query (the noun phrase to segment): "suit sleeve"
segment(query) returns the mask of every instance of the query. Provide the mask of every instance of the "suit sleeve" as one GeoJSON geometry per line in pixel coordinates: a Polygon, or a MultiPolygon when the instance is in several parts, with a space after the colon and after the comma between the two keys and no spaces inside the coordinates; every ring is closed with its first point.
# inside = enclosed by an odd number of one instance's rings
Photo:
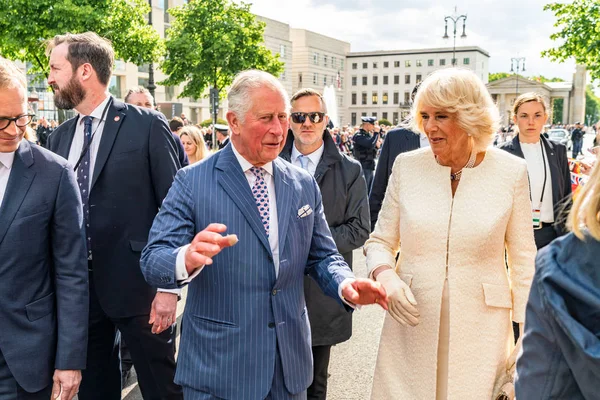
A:
{"type": "Polygon", "coordinates": [[[374,177],[369,198],[371,226],[371,231],[373,231],[375,227],[381,207],[383,199],[388,183],[389,175],[388,168],[390,153],[391,142],[393,135],[388,133],[384,141],[374,177]]]}
{"type": "Polygon", "coordinates": [[[352,169],[352,179],[349,185],[347,203],[345,206],[344,223],[334,227],[330,227],[332,235],[339,252],[343,254],[350,252],[363,245],[368,238],[370,232],[369,211],[369,206],[367,196],[366,183],[364,179],[360,165],[353,163],[348,163],[348,169],[352,169]]]}
{"type": "Polygon", "coordinates": [[[534,272],[534,263],[537,250],[535,245],[532,224],[531,203],[530,198],[526,164],[520,163],[514,188],[512,209],[509,219],[505,236],[505,242],[507,254],[509,277],[513,303],[512,312],[513,321],[520,323],[524,322],[525,310],[534,272]]]}
{"type": "Polygon", "coordinates": [[[85,369],[88,335],[89,290],[86,242],[83,224],[83,214],[80,195],[75,176],[70,165],[63,167],[51,228],[51,244],[53,259],[57,317],[57,348],[55,364],[55,369],[68,370],[78,370],[85,369]]]}
{"type": "Polygon", "coordinates": [[[175,175],[180,168],[176,144],[166,121],[162,115],[154,115],[150,130],[149,143],[149,154],[151,174],[155,197],[157,204],[161,204],[163,200],[166,196],[173,181],[175,175]]]}
{"type": "Polygon", "coordinates": [[[140,263],[142,272],[149,285],[169,289],[174,289],[178,288],[175,272],[177,255],[180,248],[190,243],[195,236],[194,207],[195,202],[186,181],[188,171],[184,169],[178,172],[171,188],[161,207],[160,211],[155,218],[149,234],[148,243],[142,252],[140,263]]]}

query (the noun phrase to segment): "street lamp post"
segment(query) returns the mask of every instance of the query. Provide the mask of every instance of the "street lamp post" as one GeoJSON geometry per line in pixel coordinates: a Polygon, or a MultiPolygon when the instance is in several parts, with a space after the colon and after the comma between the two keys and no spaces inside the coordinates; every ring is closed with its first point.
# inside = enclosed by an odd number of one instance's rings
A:
{"type": "MultiPolygon", "coordinates": [[[[156,102],[155,93],[156,86],[154,80],[154,67],[152,62],[149,63],[148,72],[148,83],[147,88],[150,93],[154,99],[155,104],[153,105],[156,106],[156,102]]],[[[152,18],[152,0],[148,0],[148,2],[150,6],[150,10],[149,14],[148,23],[151,27],[153,25],[152,18]]]]}
{"type": "Polygon", "coordinates": [[[515,58],[511,58],[511,72],[515,73],[515,65],[516,67],[516,96],[518,97],[519,72],[521,64],[522,64],[522,72],[526,72],[525,65],[526,57],[517,57],[515,58]]]}
{"type": "Polygon", "coordinates": [[[444,39],[448,39],[449,37],[447,32],[448,28],[448,22],[449,20],[453,22],[453,50],[452,65],[455,66],[456,62],[455,52],[456,44],[457,24],[462,18],[463,24],[463,29],[462,33],[461,38],[466,38],[467,36],[465,32],[467,15],[465,14],[461,15],[457,15],[457,8],[455,7],[454,14],[449,16],[445,16],[444,20],[445,22],[445,33],[443,37],[444,39]]]}

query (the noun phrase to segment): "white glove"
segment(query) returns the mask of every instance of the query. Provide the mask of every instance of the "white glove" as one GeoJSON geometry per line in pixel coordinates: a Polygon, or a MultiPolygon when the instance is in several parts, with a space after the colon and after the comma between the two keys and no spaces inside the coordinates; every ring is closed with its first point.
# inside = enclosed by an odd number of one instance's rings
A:
{"type": "Polygon", "coordinates": [[[418,305],[415,298],[407,283],[403,282],[393,269],[388,269],[381,272],[377,275],[376,280],[381,283],[386,291],[388,298],[388,312],[396,321],[405,326],[414,326],[418,325],[420,315],[418,309],[414,306],[418,305]]]}

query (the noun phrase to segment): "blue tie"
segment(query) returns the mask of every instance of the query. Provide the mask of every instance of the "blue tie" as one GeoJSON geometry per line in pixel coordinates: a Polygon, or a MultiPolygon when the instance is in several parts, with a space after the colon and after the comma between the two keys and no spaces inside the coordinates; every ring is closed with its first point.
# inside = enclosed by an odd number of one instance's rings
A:
{"type": "Polygon", "coordinates": [[[298,159],[300,163],[302,168],[308,171],[308,159],[304,155],[300,155],[299,154],[298,159]]]}
{"type": "Polygon", "coordinates": [[[88,259],[92,259],[91,246],[91,240],[89,230],[89,194],[90,184],[89,186],[90,178],[90,147],[89,149],[92,133],[92,123],[93,117],[89,116],[83,117],[84,125],[84,140],[83,149],[86,149],[77,170],[77,178],[83,205],[83,212],[87,242],[88,259]]]}

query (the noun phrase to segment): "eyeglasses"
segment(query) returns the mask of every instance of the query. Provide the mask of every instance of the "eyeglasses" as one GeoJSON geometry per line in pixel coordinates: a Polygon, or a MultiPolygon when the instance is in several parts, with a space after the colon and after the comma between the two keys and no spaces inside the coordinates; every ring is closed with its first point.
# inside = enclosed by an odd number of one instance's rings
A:
{"type": "Polygon", "coordinates": [[[24,127],[31,123],[35,115],[33,114],[27,114],[19,116],[12,118],[8,118],[4,117],[0,118],[0,131],[5,129],[8,128],[11,122],[14,122],[17,127],[24,127]]]}
{"type": "Polygon", "coordinates": [[[293,112],[295,113],[291,113],[291,118],[294,123],[298,123],[300,124],[305,122],[307,117],[308,117],[311,122],[316,124],[317,123],[322,122],[324,119],[325,113],[319,112],[312,112],[308,113],[300,112],[293,112]]]}

